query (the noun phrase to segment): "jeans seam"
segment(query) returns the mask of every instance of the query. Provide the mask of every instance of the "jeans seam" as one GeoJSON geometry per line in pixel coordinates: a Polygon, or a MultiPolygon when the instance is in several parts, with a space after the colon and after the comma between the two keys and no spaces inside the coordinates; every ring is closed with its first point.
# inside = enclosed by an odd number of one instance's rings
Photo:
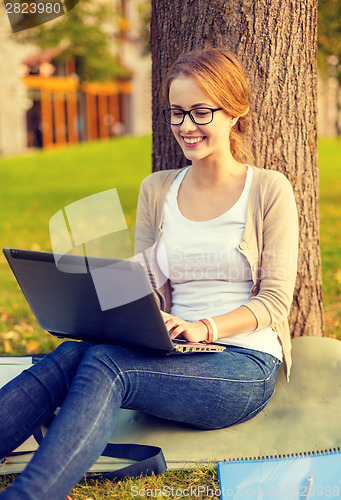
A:
{"type": "Polygon", "coordinates": [[[269,374],[268,374],[267,378],[263,379],[263,382],[267,382],[273,375],[274,371],[278,368],[277,367],[276,363],[274,363],[273,367],[269,374]]]}
{"type": "Polygon", "coordinates": [[[273,392],[264,402],[264,396],[263,399],[263,403],[253,410],[247,414],[245,415],[233,424],[234,425],[241,423],[250,419],[249,416],[252,415],[251,419],[252,418],[262,411],[268,403],[270,400],[273,394],[273,392]]]}
{"type": "Polygon", "coordinates": [[[162,375],[170,377],[183,378],[188,378],[208,380],[217,381],[236,382],[245,383],[266,382],[270,378],[273,373],[273,369],[270,375],[266,378],[256,379],[244,380],[228,378],[215,377],[207,376],[207,377],[195,375],[178,374],[161,372],[159,371],[143,370],[137,369],[135,370],[126,370],[120,373],[123,373],[121,374],[136,373],[149,374],[162,375]]]}
{"type": "MultiPolygon", "coordinates": [[[[104,408],[107,407],[108,402],[116,381],[116,380],[120,377],[116,376],[109,391],[104,405],[103,406],[102,410],[98,416],[97,417],[95,422],[91,428],[88,432],[86,437],[84,438],[70,457],[67,463],[63,463],[64,467],[58,474],[55,470],[56,475],[53,482],[49,484],[49,488],[51,488],[56,482],[59,478],[60,474],[62,474],[67,466],[68,466],[79,452],[81,447],[84,445],[91,435],[94,428],[97,424],[98,420],[99,419],[104,408]]],[[[46,489],[45,494],[47,491],[46,489]]]]}

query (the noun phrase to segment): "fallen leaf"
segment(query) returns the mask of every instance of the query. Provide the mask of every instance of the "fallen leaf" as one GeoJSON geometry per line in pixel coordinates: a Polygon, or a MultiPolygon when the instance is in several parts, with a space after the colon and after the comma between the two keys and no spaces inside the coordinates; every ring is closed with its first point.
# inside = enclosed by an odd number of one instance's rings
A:
{"type": "Polygon", "coordinates": [[[26,345],[26,350],[28,354],[33,354],[37,352],[39,350],[40,346],[40,342],[31,339],[31,340],[28,341],[26,345]]]}
{"type": "Polygon", "coordinates": [[[13,351],[13,349],[10,342],[6,339],[5,341],[4,339],[4,350],[6,354],[12,353],[13,351]]]}
{"type": "Polygon", "coordinates": [[[34,327],[30,324],[24,319],[22,319],[20,324],[24,329],[30,332],[33,332],[34,331],[34,327]]]}
{"type": "Polygon", "coordinates": [[[9,340],[14,339],[18,339],[19,336],[18,333],[17,333],[13,331],[7,331],[9,332],[1,333],[0,336],[3,339],[7,339],[9,340]]]}
{"type": "Polygon", "coordinates": [[[18,331],[19,332],[24,332],[25,329],[24,329],[22,325],[20,325],[16,324],[15,326],[14,324],[14,330],[18,331]]]}

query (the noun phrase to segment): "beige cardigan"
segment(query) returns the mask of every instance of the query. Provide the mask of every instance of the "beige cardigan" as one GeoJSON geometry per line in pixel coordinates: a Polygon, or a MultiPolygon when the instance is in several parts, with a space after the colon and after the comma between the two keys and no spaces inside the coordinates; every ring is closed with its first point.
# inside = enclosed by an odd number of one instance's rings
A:
{"type": "MultiPolygon", "coordinates": [[[[296,205],[291,185],[285,176],[277,171],[255,168],[249,196],[245,228],[238,249],[247,259],[251,268],[253,283],[249,301],[243,305],[250,309],[257,319],[258,324],[255,331],[271,326],[277,333],[282,345],[286,372],[288,380],[292,363],[291,354],[291,342],[288,319],[296,279],[298,247],[298,221],[296,205]]],[[[162,273],[156,262],[156,246],[162,233],[162,224],[165,201],[169,188],[181,169],[155,172],[143,180],[139,195],[136,221],[135,244],[135,254],[142,253],[150,269],[154,289],[159,301],[160,308],[168,313],[171,309],[171,286],[169,281],[162,273]]]]}

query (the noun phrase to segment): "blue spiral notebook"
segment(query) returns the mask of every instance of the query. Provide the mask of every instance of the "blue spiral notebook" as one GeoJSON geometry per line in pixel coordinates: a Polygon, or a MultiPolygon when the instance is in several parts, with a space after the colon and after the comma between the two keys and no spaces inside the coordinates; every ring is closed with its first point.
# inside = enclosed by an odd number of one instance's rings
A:
{"type": "Polygon", "coordinates": [[[263,500],[285,499],[292,500],[341,498],[341,448],[335,448],[325,451],[294,455],[263,457],[255,459],[246,459],[226,461],[218,464],[219,487],[222,500],[248,498],[263,500]]]}

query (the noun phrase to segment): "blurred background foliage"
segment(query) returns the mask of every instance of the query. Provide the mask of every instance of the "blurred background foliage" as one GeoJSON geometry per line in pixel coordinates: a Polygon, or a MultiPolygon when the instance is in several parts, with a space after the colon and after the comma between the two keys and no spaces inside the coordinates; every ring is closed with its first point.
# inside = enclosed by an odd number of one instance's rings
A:
{"type": "Polygon", "coordinates": [[[76,73],[81,81],[106,81],[114,79],[128,79],[131,75],[130,71],[121,64],[119,57],[119,50],[112,51],[113,45],[119,45],[119,37],[120,31],[125,21],[119,9],[115,8],[113,2],[95,2],[91,0],[81,0],[76,7],[69,11],[67,15],[62,16],[56,20],[18,34],[17,40],[23,43],[31,43],[43,50],[58,47],[62,49],[60,54],[55,57],[56,62],[65,63],[69,61],[75,61],[76,73]],[[112,54],[117,51],[117,56],[112,54]]]}
{"type": "Polygon", "coordinates": [[[331,80],[335,82],[335,87],[334,97],[336,110],[335,131],[338,136],[341,135],[341,0],[319,0],[318,5],[318,63],[319,75],[324,81],[331,80]]]}

